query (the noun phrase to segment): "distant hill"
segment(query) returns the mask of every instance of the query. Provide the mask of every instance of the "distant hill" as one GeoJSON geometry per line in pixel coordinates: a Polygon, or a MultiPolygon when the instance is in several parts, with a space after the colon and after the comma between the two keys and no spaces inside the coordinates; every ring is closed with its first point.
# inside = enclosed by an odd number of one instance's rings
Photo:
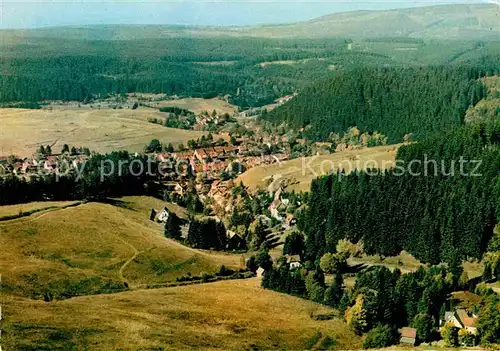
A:
{"type": "Polygon", "coordinates": [[[400,37],[438,39],[500,40],[500,6],[493,4],[463,4],[459,5],[444,5],[382,11],[358,11],[332,14],[308,21],[281,25],[274,25],[239,27],[211,27],[156,25],[120,25],[78,26],[21,30],[5,30],[0,32],[1,37],[17,37],[21,36],[97,40],[119,40],[178,37],[188,36],[193,37],[229,36],[238,37],[244,36],[274,38],[313,38],[336,37],[363,38],[400,37]]]}
{"type": "Polygon", "coordinates": [[[361,11],[341,13],[324,16],[310,21],[287,25],[257,29],[253,34],[284,37],[293,36],[322,37],[344,36],[356,38],[401,37],[436,39],[500,39],[500,6],[491,4],[473,4],[469,5],[445,5],[383,11],[361,11]]]}

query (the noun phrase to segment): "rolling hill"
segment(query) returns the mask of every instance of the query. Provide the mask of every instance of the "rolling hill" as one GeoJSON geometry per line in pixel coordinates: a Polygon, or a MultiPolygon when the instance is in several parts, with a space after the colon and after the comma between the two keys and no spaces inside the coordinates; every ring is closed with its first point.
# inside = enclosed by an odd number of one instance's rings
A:
{"type": "Polygon", "coordinates": [[[356,336],[341,319],[319,321],[311,318],[312,314],[334,312],[327,307],[302,299],[260,288],[258,277],[253,279],[226,281],[206,284],[148,290],[140,290],[106,295],[78,297],[68,300],[49,303],[10,296],[5,297],[2,306],[5,321],[2,336],[2,345],[7,349],[40,350],[194,350],[213,350],[288,349],[292,350],[309,349],[360,349],[361,338],[356,336]]]}
{"type": "Polygon", "coordinates": [[[499,19],[500,6],[492,4],[472,4],[470,5],[445,5],[383,11],[361,11],[341,13],[324,16],[310,21],[273,27],[265,27],[253,30],[252,34],[258,36],[269,35],[275,37],[333,37],[337,36],[355,38],[405,37],[414,38],[437,39],[491,39],[496,40],[500,39],[500,23],[499,19]]]}
{"type": "Polygon", "coordinates": [[[286,190],[304,191],[306,192],[310,190],[311,182],[318,177],[335,171],[341,168],[347,173],[355,169],[363,170],[375,167],[383,169],[392,168],[395,164],[395,158],[397,149],[399,145],[374,147],[348,151],[343,151],[332,154],[295,159],[276,164],[255,167],[246,171],[237,178],[236,183],[243,182],[244,185],[252,189],[261,188],[265,188],[271,181],[278,182],[283,182],[288,185],[286,190]]]}
{"type": "Polygon", "coordinates": [[[185,217],[180,207],[147,197],[127,197],[107,203],[87,203],[71,207],[62,207],[36,213],[26,217],[0,222],[0,245],[3,251],[0,267],[2,274],[2,290],[6,293],[38,299],[59,299],[75,296],[119,291],[132,288],[175,281],[175,278],[188,274],[199,276],[202,272],[215,273],[222,264],[236,269],[242,265],[241,255],[237,255],[195,250],[163,236],[161,225],[148,220],[150,208],[160,209],[165,206],[185,217]]]}
{"type": "Polygon", "coordinates": [[[217,36],[283,38],[310,38],[333,37],[365,38],[400,37],[438,39],[500,40],[500,6],[493,4],[457,4],[455,5],[444,5],[382,11],[357,11],[332,14],[308,21],[288,24],[240,27],[214,27],[155,25],[102,25],[22,30],[5,30],[0,32],[5,39],[19,37],[57,38],[95,40],[121,40],[181,37],[210,37],[217,36]]]}
{"type": "MultiPolygon", "coordinates": [[[[321,321],[314,319],[312,315],[336,313],[332,309],[309,301],[260,288],[260,278],[222,281],[204,284],[156,288],[149,286],[169,282],[185,274],[199,275],[203,272],[214,273],[223,263],[226,267],[239,268],[242,262],[242,255],[195,250],[163,237],[160,225],[148,220],[150,209],[165,206],[182,217],[186,216],[182,208],[150,197],[126,197],[103,203],[87,203],[66,207],[66,203],[50,203],[50,211],[42,203],[26,204],[25,208],[42,210],[26,217],[0,222],[0,245],[3,251],[0,267],[2,282],[0,297],[2,308],[2,348],[25,350],[99,350],[274,349],[347,349],[360,348],[361,339],[353,333],[341,319],[321,321]]],[[[19,209],[14,206],[4,207],[4,213],[11,214],[19,209]]]]}

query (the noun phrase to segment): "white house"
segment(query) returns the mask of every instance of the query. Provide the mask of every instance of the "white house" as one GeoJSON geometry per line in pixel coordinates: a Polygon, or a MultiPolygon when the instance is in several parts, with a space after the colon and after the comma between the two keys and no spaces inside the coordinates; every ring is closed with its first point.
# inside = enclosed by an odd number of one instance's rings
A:
{"type": "Polygon", "coordinates": [[[166,222],[168,220],[169,216],[169,212],[167,208],[165,207],[161,213],[159,214],[158,219],[159,222],[166,222]]]}
{"type": "Polygon", "coordinates": [[[461,322],[458,319],[455,314],[455,312],[447,311],[445,314],[444,319],[441,324],[443,325],[449,322],[450,323],[454,326],[460,329],[464,327],[463,326],[461,322]]]}
{"type": "Polygon", "coordinates": [[[290,270],[294,269],[299,268],[303,265],[301,263],[300,256],[298,255],[285,255],[286,261],[289,264],[290,270]]]}
{"type": "Polygon", "coordinates": [[[469,317],[469,316],[466,310],[462,309],[458,309],[455,311],[449,312],[445,312],[444,319],[441,324],[443,325],[448,322],[452,323],[456,327],[460,329],[466,329],[470,333],[474,335],[478,332],[475,324],[476,320],[475,316],[469,317]]]}

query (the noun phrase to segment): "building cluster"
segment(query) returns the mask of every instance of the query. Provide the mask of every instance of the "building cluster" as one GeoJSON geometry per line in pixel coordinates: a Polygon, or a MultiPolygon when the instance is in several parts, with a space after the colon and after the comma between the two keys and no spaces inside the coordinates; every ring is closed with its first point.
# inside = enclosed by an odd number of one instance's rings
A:
{"type": "Polygon", "coordinates": [[[2,175],[8,175],[10,174],[27,179],[33,176],[38,175],[55,173],[62,169],[74,168],[78,167],[78,165],[87,161],[89,157],[83,154],[73,155],[66,153],[62,154],[53,154],[49,155],[41,154],[36,154],[31,157],[20,158],[20,157],[13,155],[0,157],[0,171],[2,175]]]}
{"type": "MultiPolygon", "coordinates": [[[[464,309],[454,309],[454,310],[445,312],[444,318],[440,322],[442,329],[445,325],[454,327],[455,328],[473,336],[477,336],[477,330],[476,323],[478,315],[474,313],[469,313],[464,309]]],[[[399,330],[401,336],[400,340],[400,344],[405,344],[413,346],[417,344],[417,329],[408,327],[404,327],[399,330]]],[[[461,346],[467,346],[466,344],[461,346]]]]}

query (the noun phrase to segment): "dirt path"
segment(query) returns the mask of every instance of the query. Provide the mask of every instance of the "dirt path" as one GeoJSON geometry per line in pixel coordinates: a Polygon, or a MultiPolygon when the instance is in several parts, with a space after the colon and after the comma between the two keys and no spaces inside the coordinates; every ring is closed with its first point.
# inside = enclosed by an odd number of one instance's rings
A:
{"type": "Polygon", "coordinates": [[[72,204],[55,208],[42,209],[41,211],[33,213],[33,214],[20,217],[0,222],[0,227],[4,227],[9,226],[30,223],[36,221],[45,216],[52,213],[64,210],[69,208],[76,207],[83,205],[84,203],[80,202],[76,202],[72,204]]]}
{"type": "Polygon", "coordinates": [[[316,343],[310,350],[312,351],[321,350],[322,345],[325,340],[327,337],[326,335],[322,335],[321,337],[316,343]]]}

